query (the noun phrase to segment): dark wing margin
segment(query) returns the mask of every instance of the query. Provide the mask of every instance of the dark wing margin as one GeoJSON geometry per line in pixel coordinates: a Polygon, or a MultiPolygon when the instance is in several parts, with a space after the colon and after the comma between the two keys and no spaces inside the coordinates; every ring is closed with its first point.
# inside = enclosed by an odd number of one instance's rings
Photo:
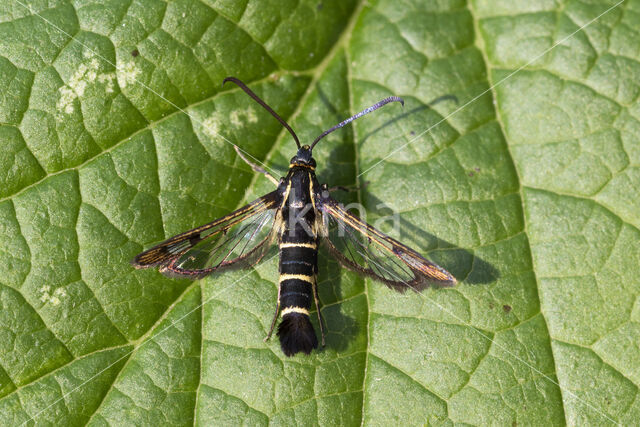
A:
{"type": "Polygon", "coordinates": [[[425,259],[414,250],[379,231],[346,210],[334,199],[326,197],[319,204],[319,209],[322,213],[324,242],[330,252],[343,266],[382,282],[391,288],[402,292],[408,289],[419,291],[431,286],[442,287],[454,286],[458,282],[451,274],[439,266],[425,259]]]}
{"type": "Polygon", "coordinates": [[[273,240],[273,229],[281,200],[281,194],[276,190],[227,215],[206,224],[172,237],[157,245],[137,255],[130,263],[137,269],[155,267],[163,274],[172,277],[182,277],[197,279],[205,276],[216,270],[247,267],[259,262],[269,249],[273,240]]]}

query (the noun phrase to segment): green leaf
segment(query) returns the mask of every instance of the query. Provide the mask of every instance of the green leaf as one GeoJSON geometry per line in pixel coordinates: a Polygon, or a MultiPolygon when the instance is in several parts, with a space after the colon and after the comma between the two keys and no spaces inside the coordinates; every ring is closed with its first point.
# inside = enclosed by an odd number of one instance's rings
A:
{"type": "Polygon", "coordinates": [[[640,49],[640,4],[637,0],[549,1],[423,0],[240,2],[225,0],[128,1],[10,0],[0,7],[0,262],[5,266],[0,277],[0,424],[137,425],[317,424],[364,425],[415,424],[584,425],[631,424],[639,418],[640,356],[640,49]],[[229,74],[243,79],[295,128],[305,143],[337,122],[391,94],[405,98],[405,108],[392,104],[325,138],[314,151],[320,180],[331,185],[359,185],[359,192],[338,197],[364,205],[370,223],[396,212],[399,228],[382,227],[453,273],[460,282],[455,288],[400,294],[345,270],[321,252],[319,290],[328,329],[326,349],[286,359],[276,338],[264,343],[277,301],[277,259],[269,259],[252,270],[218,274],[197,282],[167,279],[154,270],[134,271],[128,260],[157,241],[214,219],[271,190],[274,186],[236,156],[234,143],[281,176],[295,150],[290,134],[236,86],[220,84],[229,74]]]}

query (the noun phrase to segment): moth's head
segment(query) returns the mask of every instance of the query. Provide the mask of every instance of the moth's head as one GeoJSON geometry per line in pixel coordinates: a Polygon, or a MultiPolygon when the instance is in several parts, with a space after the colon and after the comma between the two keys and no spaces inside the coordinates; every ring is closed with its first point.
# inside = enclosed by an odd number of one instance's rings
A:
{"type": "Polygon", "coordinates": [[[316,168],[316,161],[313,159],[311,147],[308,145],[304,145],[300,147],[296,155],[291,159],[290,164],[290,169],[294,167],[304,167],[313,170],[316,168]]]}

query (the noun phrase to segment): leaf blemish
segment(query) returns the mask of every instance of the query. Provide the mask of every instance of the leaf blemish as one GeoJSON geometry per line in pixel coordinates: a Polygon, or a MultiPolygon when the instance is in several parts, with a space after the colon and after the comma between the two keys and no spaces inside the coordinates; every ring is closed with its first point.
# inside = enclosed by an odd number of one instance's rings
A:
{"type": "Polygon", "coordinates": [[[105,89],[106,93],[113,93],[114,91],[114,87],[115,77],[113,73],[105,73],[107,74],[102,74],[98,76],[98,82],[106,84],[105,89]]]}
{"type": "Polygon", "coordinates": [[[211,116],[202,122],[203,126],[204,133],[208,136],[212,138],[217,137],[219,134],[220,123],[218,121],[214,116],[211,116]]]}
{"type": "Polygon", "coordinates": [[[49,303],[55,306],[60,305],[61,299],[67,296],[65,289],[61,288],[56,289],[51,295],[51,286],[46,285],[39,289],[42,294],[39,299],[44,303],[49,303]]]}
{"type": "Polygon", "coordinates": [[[230,113],[230,121],[233,126],[238,127],[242,126],[245,122],[252,123],[257,123],[257,115],[253,109],[250,108],[246,110],[237,110],[230,113]]]}
{"type": "Polygon", "coordinates": [[[121,65],[117,66],[118,80],[120,84],[123,88],[131,84],[135,83],[141,71],[139,68],[136,68],[135,62],[131,61],[121,65]]]}
{"type": "Polygon", "coordinates": [[[73,103],[76,98],[83,96],[88,84],[96,80],[98,73],[99,64],[98,59],[94,58],[88,63],[90,64],[81,63],[75,73],[72,75],[67,84],[59,88],[60,97],[57,104],[57,109],[66,113],[69,114],[73,113],[74,109],[73,103]]]}
{"type": "MultiPolygon", "coordinates": [[[[83,96],[89,84],[95,83],[97,81],[105,85],[105,93],[114,93],[114,73],[99,73],[100,64],[97,58],[92,58],[88,63],[81,63],[76,71],[71,77],[67,83],[58,89],[60,96],[56,106],[58,111],[71,115],[74,111],[74,101],[78,98],[83,96]]],[[[85,58],[89,59],[86,54],[85,58]]]]}

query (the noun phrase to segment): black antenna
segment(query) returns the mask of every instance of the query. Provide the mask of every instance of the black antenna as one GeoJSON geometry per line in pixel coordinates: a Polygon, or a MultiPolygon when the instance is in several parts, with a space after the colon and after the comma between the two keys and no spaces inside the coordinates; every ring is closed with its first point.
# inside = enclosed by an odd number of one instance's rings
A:
{"type": "Polygon", "coordinates": [[[301,145],[297,136],[291,127],[270,107],[241,81],[234,77],[228,77],[223,80],[223,86],[226,82],[231,81],[237,85],[252,98],[259,104],[264,108],[286,128],[293,137],[299,149],[301,145]]]}
{"type": "Polygon", "coordinates": [[[404,107],[404,102],[401,98],[394,96],[386,98],[360,112],[325,131],[319,136],[314,140],[309,149],[311,149],[323,138],[330,133],[342,127],[358,118],[371,112],[391,102],[400,102],[404,107]]]}

